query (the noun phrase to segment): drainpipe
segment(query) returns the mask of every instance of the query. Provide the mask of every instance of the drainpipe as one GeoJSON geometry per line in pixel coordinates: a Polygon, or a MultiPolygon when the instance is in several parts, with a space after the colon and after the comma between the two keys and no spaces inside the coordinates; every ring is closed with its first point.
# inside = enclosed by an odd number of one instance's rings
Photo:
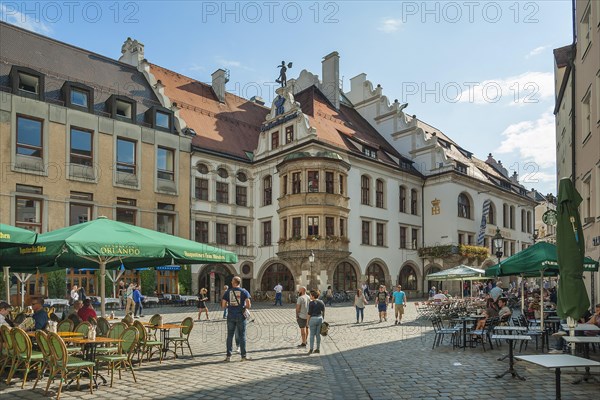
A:
{"type": "Polygon", "coordinates": [[[571,153],[572,159],[571,166],[572,170],[571,175],[571,180],[575,186],[576,180],[576,116],[577,118],[576,109],[576,84],[575,63],[577,39],[577,27],[576,4],[576,0],[572,0],[573,37],[573,40],[571,52],[569,59],[569,63],[571,68],[572,85],[571,94],[571,110],[572,114],[571,123],[571,153]]]}
{"type": "MultiPolygon", "coordinates": [[[[422,188],[421,203],[421,208],[422,230],[422,246],[424,246],[425,235],[424,210],[425,210],[424,203],[425,195],[424,197],[425,180],[423,180],[422,188]]],[[[425,259],[421,257],[422,263],[422,295],[424,298],[425,294],[425,259]]]]}

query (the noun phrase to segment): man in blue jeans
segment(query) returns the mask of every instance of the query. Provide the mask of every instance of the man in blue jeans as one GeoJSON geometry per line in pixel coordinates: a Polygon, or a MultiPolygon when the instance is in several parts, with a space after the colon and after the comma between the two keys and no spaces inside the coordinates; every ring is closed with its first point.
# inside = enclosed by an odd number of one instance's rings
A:
{"type": "Polygon", "coordinates": [[[247,361],[246,352],[246,320],[243,314],[244,310],[251,308],[250,295],[248,291],[240,287],[241,281],[241,277],[234,276],[232,280],[232,287],[225,292],[222,298],[222,307],[227,309],[227,339],[226,343],[227,353],[225,362],[229,362],[231,358],[233,343],[233,339],[236,333],[239,338],[240,353],[243,361],[247,361]]]}

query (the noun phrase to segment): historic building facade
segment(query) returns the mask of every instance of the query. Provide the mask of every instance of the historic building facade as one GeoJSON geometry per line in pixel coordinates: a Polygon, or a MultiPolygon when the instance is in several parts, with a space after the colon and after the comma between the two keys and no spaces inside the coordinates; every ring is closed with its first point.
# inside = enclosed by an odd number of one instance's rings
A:
{"type": "MultiPolygon", "coordinates": [[[[130,65],[0,22],[0,162],[1,166],[0,221],[41,233],[90,220],[103,215],[113,219],[189,238],[189,215],[191,138],[181,133],[179,122],[173,110],[162,107],[155,89],[149,85],[144,73],[130,65]]],[[[67,275],[68,282],[86,287],[88,295],[96,292],[97,280],[92,272],[72,270],[67,275]]],[[[46,295],[47,282],[40,274],[28,282],[27,295],[46,295]]],[[[175,271],[158,272],[157,282],[170,281],[175,271]]],[[[178,293],[177,284],[160,285],[167,292],[178,293]]],[[[19,285],[13,285],[14,295],[18,295],[19,285]]]]}
{"type": "MultiPolygon", "coordinates": [[[[600,259],[600,198],[597,194],[600,189],[600,2],[585,0],[575,0],[575,7],[573,44],[554,50],[556,104],[555,108],[557,149],[557,166],[558,178],[571,178],[583,199],[580,209],[586,248],[586,255],[596,260],[600,259]]],[[[589,293],[596,302],[600,299],[600,273],[592,273],[592,278],[585,280],[589,293]]]]}

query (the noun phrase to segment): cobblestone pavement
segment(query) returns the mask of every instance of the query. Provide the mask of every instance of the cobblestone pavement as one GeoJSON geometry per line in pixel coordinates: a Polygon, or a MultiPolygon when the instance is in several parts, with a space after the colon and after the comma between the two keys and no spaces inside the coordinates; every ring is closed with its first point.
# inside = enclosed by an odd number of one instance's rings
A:
{"type": "MultiPolygon", "coordinates": [[[[335,305],[327,310],[326,318],[331,324],[330,335],[322,340],[321,355],[307,355],[305,349],[298,349],[299,337],[292,304],[277,308],[264,304],[255,304],[253,315],[254,321],[248,325],[248,354],[253,360],[242,364],[235,353],[230,363],[224,363],[226,328],[221,312],[215,307],[210,313],[211,321],[196,323],[190,339],[194,356],[185,355],[176,359],[171,356],[161,364],[156,360],[136,368],[137,385],[127,372],[121,380],[116,379],[113,389],[103,385],[92,395],[83,386],[80,392],[74,386],[62,391],[61,399],[108,399],[112,398],[159,399],[266,399],[270,398],[295,399],[299,397],[315,399],[476,399],[489,394],[505,399],[554,399],[554,372],[518,361],[515,368],[528,379],[521,382],[508,376],[497,380],[495,376],[507,368],[509,362],[496,360],[508,350],[507,345],[484,352],[481,347],[455,350],[447,342],[432,351],[433,335],[430,323],[416,319],[415,306],[410,303],[401,326],[395,326],[392,319],[379,323],[375,306],[369,305],[365,312],[365,323],[355,324],[355,310],[348,305],[335,305]]],[[[596,399],[599,383],[570,384],[577,376],[564,371],[562,381],[563,399],[596,399]]],[[[46,399],[40,385],[34,391],[30,382],[22,389],[18,378],[9,388],[0,382],[0,399],[46,399]]],[[[164,307],[160,309],[146,309],[147,317],[156,311],[163,312],[166,322],[175,322],[196,314],[194,307],[164,307]]],[[[532,342],[525,353],[533,355],[536,346],[532,342]]],[[[600,361],[600,353],[594,353],[591,357],[600,361]]],[[[50,395],[54,395],[57,387],[54,383],[50,395]]]]}

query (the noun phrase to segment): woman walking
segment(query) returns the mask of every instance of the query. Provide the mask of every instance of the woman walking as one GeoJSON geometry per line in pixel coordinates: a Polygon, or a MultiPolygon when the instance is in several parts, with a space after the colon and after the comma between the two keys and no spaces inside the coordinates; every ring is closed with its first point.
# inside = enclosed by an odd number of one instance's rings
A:
{"type": "Polygon", "coordinates": [[[133,301],[135,305],[134,310],[134,318],[138,318],[138,311],[139,313],[139,317],[144,317],[143,312],[143,307],[142,303],[143,297],[141,293],[141,286],[137,285],[133,291],[132,296],[133,301]]]}
{"type": "Polygon", "coordinates": [[[310,349],[308,354],[316,353],[320,353],[320,345],[321,337],[320,333],[325,311],[325,304],[319,298],[320,293],[316,290],[310,290],[310,300],[308,311],[308,323],[310,331],[310,349]],[[316,350],[314,347],[315,335],[316,337],[316,350]]]}
{"type": "Polygon", "coordinates": [[[206,320],[209,320],[209,316],[208,311],[206,304],[206,302],[208,299],[206,295],[207,295],[207,290],[206,288],[202,288],[199,292],[198,299],[198,317],[197,322],[201,322],[201,316],[202,312],[205,312],[206,316],[206,320]]]}
{"type": "Polygon", "coordinates": [[[365,305],[369,304],[362,290],[361,289],[357,289],[356,295],[354,301],[354,305],[356,309],[356,323],[359,323],[359,316],[360,318],[360,322],[363,322],[365,305]]]}

